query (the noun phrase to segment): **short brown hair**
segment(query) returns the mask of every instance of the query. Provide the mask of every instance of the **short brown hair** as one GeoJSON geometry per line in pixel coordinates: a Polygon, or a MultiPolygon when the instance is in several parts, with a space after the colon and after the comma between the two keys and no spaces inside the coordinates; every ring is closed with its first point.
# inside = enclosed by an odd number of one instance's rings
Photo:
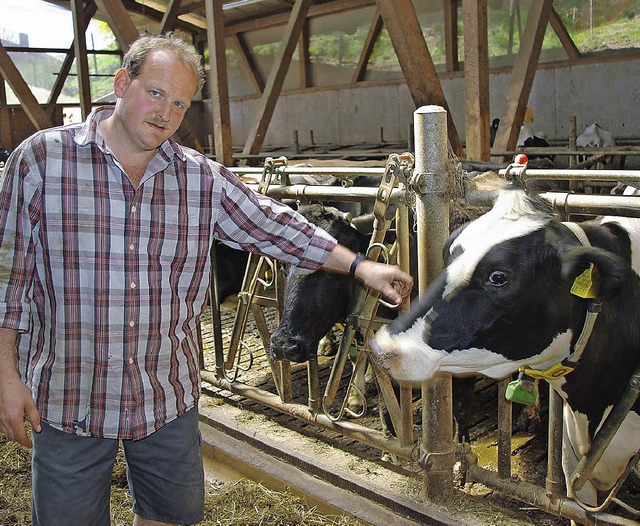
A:
{"type": "Polygon", "coordinates": [[[198,89],[202,87],[205,75],[201,57],[197,52],[193,46],[178,38],[169,33],[162,35],[148,35],[138,38],[130,47],[128,51],[123,57],[122,68],[126,69],[132,79],[139,75],[144,62],[150,51],[157,50],[166,50],[174,55],[185,64],[191,66],[196,74],[198,89]]]}

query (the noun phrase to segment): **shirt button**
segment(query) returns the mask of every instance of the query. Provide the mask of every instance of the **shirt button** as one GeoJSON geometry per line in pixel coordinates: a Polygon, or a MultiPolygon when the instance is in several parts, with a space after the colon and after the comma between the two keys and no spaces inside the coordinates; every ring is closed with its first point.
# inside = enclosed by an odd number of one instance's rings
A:
{"type": "Polygon", "coordinates": [[[130,327],[134,327],[136,324],[134,320],[131,320],[129,323],[130,327]]]}
{"type": "Polygon", "coordinates": [[[134,213],[137,211],[137,208],[134,204],[131,208],[131,212],[134,213]]]}
{"type": "Polygon", "coordinates": [[[130,363],[128,364],[133,364],[133,358],[129,358],[128,362],[130,363]]]}
{"type": "Polygon", "coordinates": [[[135,249],[135,245],[134,244],[130,244],[129,246],[129,250],[132,251],[135,249]]]}
{"type": "Polygon", "coordinates": [[[137,288],[136,287],[136,283],[135,282],[131,282],[130,284],[130,288],[133,289],[137,288]]]}

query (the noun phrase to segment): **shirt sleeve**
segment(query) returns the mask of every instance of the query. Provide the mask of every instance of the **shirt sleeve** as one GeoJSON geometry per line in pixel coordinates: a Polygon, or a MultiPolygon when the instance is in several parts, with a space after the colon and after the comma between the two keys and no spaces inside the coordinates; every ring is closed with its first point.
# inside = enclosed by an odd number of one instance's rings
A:
{"type": "Polygon", "coordinates": [[[309,273],[321,267],[338,242],[335,238],[322,229],[310,223],[300,214],[289,207],[269,197],[257,193],[248,187],[235,175],[223,167],[220,167],[219,188],[213,193],[220,202],[213,205],[217,212],[216,237],[231,247],[270,256],[293,265],[293,275],[309,273]]]}
{"type": "MultiPolygon", "coordinates": [[[[37,182],[39,176],[32,175],[39,172],[37,159],[44,159],[44,155],[38,155],[34,141],[27,140],[15,150],[8,160],[0,179],[0,326],[26,332],[30,326],[30,300],[28,295],[32,285],[34,269],[34,254],[35,250],[34,235],[39,215],[40,186],[37,182]]],[[[40,148],[40,153],[44,154],[44,148],[40,148]]]]}

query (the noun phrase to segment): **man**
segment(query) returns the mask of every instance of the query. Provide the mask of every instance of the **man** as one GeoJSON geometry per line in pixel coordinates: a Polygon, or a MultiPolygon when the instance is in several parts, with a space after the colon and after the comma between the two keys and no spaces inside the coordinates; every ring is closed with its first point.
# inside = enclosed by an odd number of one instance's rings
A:
{"type": "Polygon", "coordinates": [[[171,140],[204,78],[200,58],[190,46],[170,36],[142,37],[132,45],[114,79],[115,108],[98,108],[82,123],[39,132],[19,146],[7,162],[0,191],[0,432],[30,448],[31,441],[24,428],[25,414],[32,427],[33,525],[109,525],[109,493],[112,468],[120,440],[125,452],[136,525],[193,524],[203,519],[203,477],[198,428],[199,369],[196,324],[205,303],[209,278],[209,250],[214,239],[287,261],[303,273],[323,269],[351,273],[398,304],[411,290],[412,278],[397,267],[359,259],[325,232],[307,223],[301,216],[273,200],[250,191],[229,170],[171,140]]]}

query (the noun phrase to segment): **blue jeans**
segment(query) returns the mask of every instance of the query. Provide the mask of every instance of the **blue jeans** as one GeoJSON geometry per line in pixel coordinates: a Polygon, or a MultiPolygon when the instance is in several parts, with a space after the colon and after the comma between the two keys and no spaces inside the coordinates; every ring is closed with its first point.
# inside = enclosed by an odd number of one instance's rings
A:
{"type": "MultiPolygon", "coordinates": [[[[32,470],[32,526],[108,526],[110,522],[109,502],[112,471],[118,450],[118,440],[76,436],[56,429],[43,422],[41,433],[33,433],[32,470]]],[[[127,467],[127,477],[133,501],[133,511],[142,518],[173,524],[195,524],[203,520],[204,496],[204,476],[201,451],[201,439],[198,427],[198,410],[194,408],[142,440],[122,440],[127,467]]]]}

